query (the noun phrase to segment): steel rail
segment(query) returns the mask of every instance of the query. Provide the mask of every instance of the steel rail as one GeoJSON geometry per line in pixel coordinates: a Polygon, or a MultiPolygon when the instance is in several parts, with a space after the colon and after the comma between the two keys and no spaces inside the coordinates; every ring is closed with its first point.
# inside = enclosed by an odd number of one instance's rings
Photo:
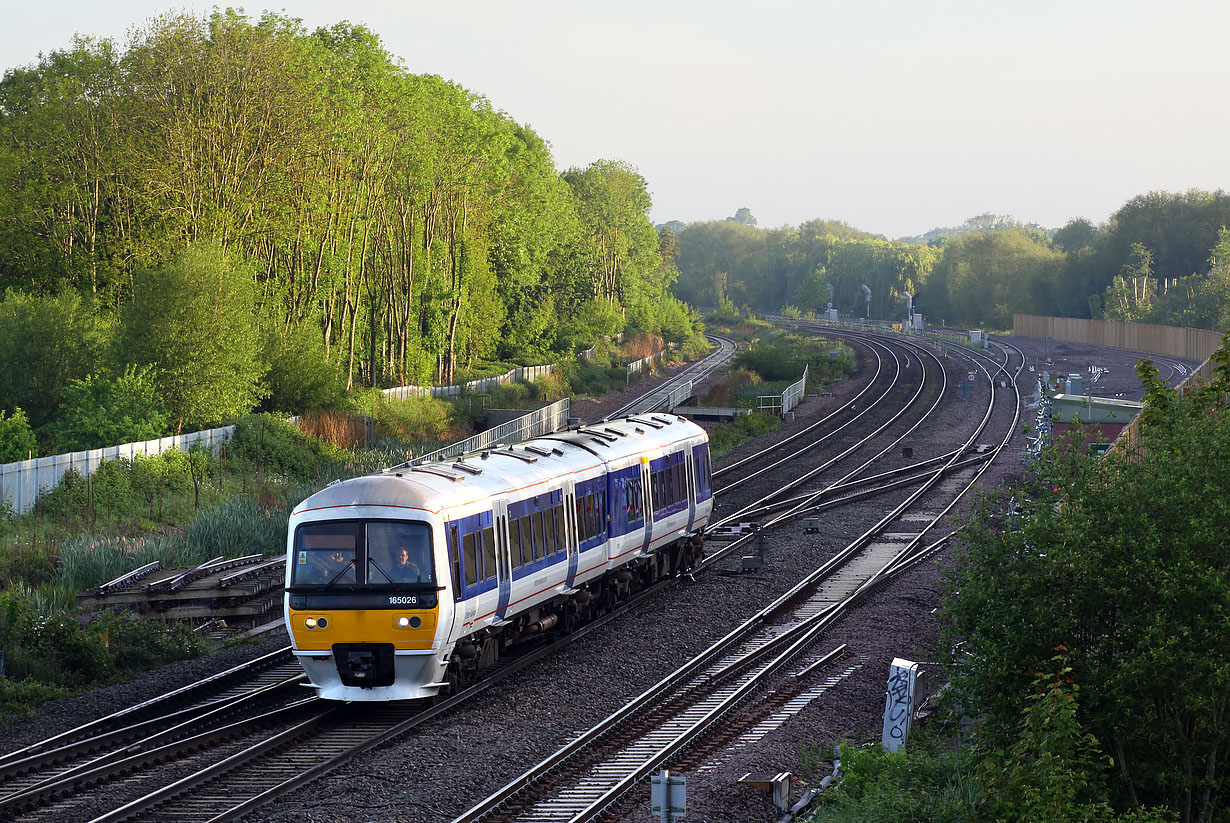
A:
{"type": "MultiPolygon", "coordinates": [[[[709,664],[728,647],[741,640],[754,627],[764,623],[775,610],[787,604],[841,562],[834,558],[756,615],[614,714],[508,784],[502,789],[456,819],[456,823],[467,823],[491,813],[527,786],[627,719],[663,698],[670,687],[689,678],[701,667],[709,664]]],[[[697,736],[713,721],[749,693],[759,682],[809,645],[821,629],[834,619],[837,609],[825,609],[806,621],[806,628],[792,630],[773,642],[772,648],[788,642],[787,648],[751,678],[676,736],[676,742],[658,749],[635,769],[587,806],[570,813],[569,820],[580,821],[591,819],[608,807],[634,784],[697,736]]],[[[912,495],[852,544],[866,544],[921,497],[925,489],[912,495]]],[[[954,506],[985,470],[985,465],[914,540],[913,546],[954,506]]],[[[993,383],[987,413],[966,445],[971,444],[987,426],[996,402],[993,383]]],[[[1011,439],[1019,415],[1019,392],[1012,422],[1000,448],[1011,439]]],[[[863,584],[842,604],[850,604],[870,588],[863,584]]],[[[881,578],[903,555],[899,553],[878,574],[881,578]]],[[[745,655],[738,663],[745,664],[753,660],[745,655]]],[[[728,672],[732,667],[727,665],[721,671],[728,672]]]]}

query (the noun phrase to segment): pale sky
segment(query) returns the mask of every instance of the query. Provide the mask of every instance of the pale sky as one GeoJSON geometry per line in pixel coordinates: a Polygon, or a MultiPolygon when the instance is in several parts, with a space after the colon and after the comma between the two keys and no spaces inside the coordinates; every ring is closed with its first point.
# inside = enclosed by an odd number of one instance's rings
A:
{"type": "MultiPolygon", "coordinates": [[[[747,205],[764,227],[832,217],[892,237],[917,234],[987,211],[1056,228],[1077,215],[1101,223],[1128,198],[1149,191],[1230,188],[1230,52],[1225,45],[1230,3],[1152,0],[996,2],[992,0],[749,0],[595,1],[585,0],[352,0],[275,2],[268,7],[303,19],[309,29],[345,20],[369,26],[412,72],[439,74],[477,92],[549,141],[560,169],[608,157],[637,165],[654,195],[654,221],[722,219],[747,205]]],[[[123,39],[128,28],[162,12],[182,8],[207,14],[212,4],[131,0],[48,0],[8,5],[0,38],[0,66],[11,69],[68,44],[74,32],[123,39]]]]}

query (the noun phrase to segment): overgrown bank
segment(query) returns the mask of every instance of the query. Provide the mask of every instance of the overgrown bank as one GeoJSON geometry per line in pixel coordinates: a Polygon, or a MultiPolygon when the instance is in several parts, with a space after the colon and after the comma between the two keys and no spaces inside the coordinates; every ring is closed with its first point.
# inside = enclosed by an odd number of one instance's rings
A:
{"type": "Polygon", "coordinates": [[[924,734],[911,740],[906,754],[886,755],[872,748],[849,753],[847,780],[814,819],[819,821],[938,820],[965,821],[1217,821],[1226,819],[1227,688],[1230,680],[1225,651],[1230,634],[1230,575],[1223,525],[1230,510],[1230,340],[1214,357],[1217,367],[1213,382],[1180,395],[1163,384],[1147,360],[1137,370],[1147,390],[1139,440],[1097,459],[1079,448],[1080,436],[1051,448],[1020,483],[982,501],[964,531],[942,611],[943,655],[951,685],[924,734]]]}

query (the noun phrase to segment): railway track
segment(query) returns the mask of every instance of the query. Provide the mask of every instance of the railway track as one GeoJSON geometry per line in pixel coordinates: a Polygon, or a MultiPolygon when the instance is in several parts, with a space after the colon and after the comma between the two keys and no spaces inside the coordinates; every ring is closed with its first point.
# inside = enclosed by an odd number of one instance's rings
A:
{"type": "MultiPolygon", "coordinates": [[[[454,823],[493,819],[539,823],[596,820],[653,772],[711,732],[747,697],[766,686],[811,649],[824,630],[878,585],[935,552],[948,538],[925,545],[924,537],[943,519],[989,464],[966,465],[966,477],[955,483],[938,472],[856,540],[777,600],[627,705],[460,816],[454,823]]],[[[968,448],[982,434],[996,409],[993,372],[980,365],[993,389],[981,422],[964,446],[968,448]]],[[[996,451],[1002,450],[1014,434],[1021,402],[1012,380],[1012,415],[996,451]]],[[[795,675],[806,676],[830,660],[829,654],[805,663],[795,675]]],[[[950,467],[958,461],[960,449],[945,462],[950,467]]]]}
{"type": "MultiPolygon", "coordinates": [[[[192,820],[231,820],[298,787],[375,746],[411,731],[414,727],[467,701],[491,684],[480,684],[476,691],[468,690],[432,708],[419,707],[407,716],[388,716],[356,737],[334,729],[333,723],[340,722],[340,726],[354,725],[346,714],[335,714],[307,701],[295,708],[308,715],[287,723],[275,734],[230,745],[243,749],[214,765],[201,765],[190,778],[145,794],[94,820],[105,821],[128,819],[175,819],[179,813],[192,820]],[[310,764],[302,760],[303,751],[321,751],[310,764]],[[265,758],[269,766],[256,765],[256,758],[265,758]],[[336,741],[317,745],[317,735],[323,741],[336,741]],[[217,804],[231,804],[220,812],[217,804]]],[[[880,475],[850,481],[839,489],[843,494],[882,492],[878,485],[891,479],[880,475]]],[[[56,819],[63,806],[55,803],[34,814],[45,819],[56,819]]],[[[650,598],[658,589],[678,584],[678,579],[669,579],[644,592],[650,598]]],[[[60,787],[61,794],[76,791],[64,785],[60,787]]],[[[596,629],[600,623],[592,623],[585,630],[596,629]]]]}

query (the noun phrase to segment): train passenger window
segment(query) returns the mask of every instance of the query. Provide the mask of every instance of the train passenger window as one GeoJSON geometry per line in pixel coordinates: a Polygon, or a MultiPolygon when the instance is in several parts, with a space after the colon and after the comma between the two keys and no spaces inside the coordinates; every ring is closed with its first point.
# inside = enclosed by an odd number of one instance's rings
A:
{"type": "Polygon", "coordinates": [[[531,520],[533,536],[533,550],[535,559],[542,559],[545,555],[545,538],[543,526],[543,515],[541,511],[531,514],[531,520]]]}
{"type": "Polygon", "coordinates": [[[577,539],[578,543],[583,542],[587,539],[585,533],[586,529],[585,522],[585,501],[584,497],[578,495],[575,502],[577,539]]]}
{"type": "Polygon", "coordinates": [[[551,509],[552,524],[550,530],[552,534],[554,543],[553,548],[555,552],[566,550],[565,530],[563,522],[563,505],[557,505],[551,509]]]}
{"type": "Polygon", "coordinates": [[[518,519],[521,537],[521,542],[522,564],[530,564],[533,560],[533,544],[531,524],[529,514],[518,519]]]}
{"type": "Polygon", "coordinates": [[[482,548],[484,560],[484,580],[494,578],[496,574],[496,548],[494,528],[490,526],[483,528],[482,535],[482,548]]]}
{"type": "Polygon", "coordinates": [[[511,564],[513,568],[517,568],[522,565],[520,532],[520,519],[510,519],[508,523],[509,539],[509,549],[511,564]]]}
{"type": "Polygon", "coordinates": [[[479,580],[479,565],[482,559],[477,546],[477,533],[472,532],[464,534],[462,539],[463,549],[462,553],[466,586],[474,586],[479,580]]]}
{"type": "Polygon", "coordinates": [[[587,538],[591,539],[597,536],[599,529],[598,527],[599,519],[597,503],[597,495],[592,493],[586,496],[586,534],[587,538]]]}
{"type": "Polygon", "coordinates": [[[686,497],[685,478],[685,473],[682,464],[672,467],[672,473],[674,480],[674,484],[675,494],[674,499],[676,503],[684,501],[686,497]]]}

